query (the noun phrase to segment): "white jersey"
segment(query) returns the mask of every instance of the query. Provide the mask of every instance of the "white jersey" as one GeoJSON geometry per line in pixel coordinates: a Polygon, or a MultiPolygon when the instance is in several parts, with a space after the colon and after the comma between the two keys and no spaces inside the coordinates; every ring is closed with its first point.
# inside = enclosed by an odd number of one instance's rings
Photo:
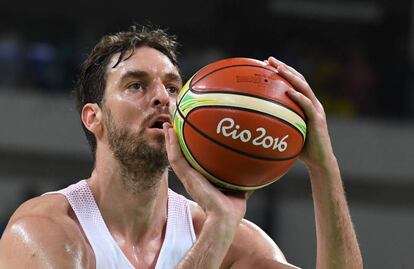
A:
{"type": "MultiPolygon", "coordinates": [[[[58,193],[62,194],[66,197],[78,219],[81,226],[94,252],[97,269],[132,269],[134,268],[113,238],[104,221],[90,189],[86,181],[81,179],[81,181],[66,188],[55,192],[49,192],[44,195],[58,193]]],[[[188,199],[176,193],[169,189],[168,195],[167,223],[165,237],[156,265],[155,269],[167,269],[174,268],[196,241],[188,199]]]]}

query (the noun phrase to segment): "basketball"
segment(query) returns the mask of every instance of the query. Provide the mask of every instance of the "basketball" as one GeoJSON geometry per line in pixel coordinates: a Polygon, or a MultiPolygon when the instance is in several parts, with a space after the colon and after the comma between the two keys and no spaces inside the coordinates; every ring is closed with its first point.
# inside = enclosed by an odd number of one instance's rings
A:
{"type": "Polygon", "coordinates": [[[200,70],[188,80],[179,94],[173,116],[173,124],[182,152],[189,163],[215,185],[225,189],[246,191],[261,188],[268,185],[282,177],[294,163],[301,151],[306,137],[306,130],[305,115],[301,108],[288,97],[286,93],[289,88],[293,88],[285,79],[278,75],[278,70],[262,61],[248,58],[230,58],[211,63],[200,70]]]}

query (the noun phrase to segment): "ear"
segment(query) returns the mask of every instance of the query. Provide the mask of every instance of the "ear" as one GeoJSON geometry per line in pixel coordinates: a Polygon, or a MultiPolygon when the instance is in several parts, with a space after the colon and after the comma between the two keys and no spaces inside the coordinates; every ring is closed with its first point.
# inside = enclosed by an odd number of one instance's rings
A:
{"type": "Polygon", "coordinates": [[[83,106],[81,115],[81,119],[85,127],[97,137],[101,136],[103,132],[103,126],[102,111],[100,107],[95,103],[88,103],[83,106]]]}

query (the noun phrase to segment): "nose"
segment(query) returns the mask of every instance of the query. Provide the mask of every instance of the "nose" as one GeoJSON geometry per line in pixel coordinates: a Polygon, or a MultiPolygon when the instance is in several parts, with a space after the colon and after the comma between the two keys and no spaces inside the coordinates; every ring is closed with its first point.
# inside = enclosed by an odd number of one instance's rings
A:
{"type": "Polygon", "coordinates": [[[164,106],[168,107],[170,103],[170,96],[167,90],[163,84],[161,83],[157,83],[154,88],[154,93],[151,100],[151,106],[154,107],[164,107],[164,106]]]}

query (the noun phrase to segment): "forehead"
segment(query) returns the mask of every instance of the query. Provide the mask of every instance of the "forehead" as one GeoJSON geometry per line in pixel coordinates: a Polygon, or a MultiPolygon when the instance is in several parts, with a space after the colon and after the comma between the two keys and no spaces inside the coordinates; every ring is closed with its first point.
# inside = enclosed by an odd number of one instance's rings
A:
{"type": "Polygon", "coordinates": [[[107,81],[111,81],[116,80],[122,77],[122,75],[130,71],[138,71],[136,70],[144,71],[151,75],[161,77],[166,74],[174,73],[179,75],[177,68],[166,55],[159,51],[151,47],[143,46],[134,49],[132,56],[128,58],[130,52],[126,53],[127,60],[121,60],[118,65],[114,69],[113,67],[119,59],[120,53],[117,53],[112,56],[106,68],[107,77],[107,81]]]}

